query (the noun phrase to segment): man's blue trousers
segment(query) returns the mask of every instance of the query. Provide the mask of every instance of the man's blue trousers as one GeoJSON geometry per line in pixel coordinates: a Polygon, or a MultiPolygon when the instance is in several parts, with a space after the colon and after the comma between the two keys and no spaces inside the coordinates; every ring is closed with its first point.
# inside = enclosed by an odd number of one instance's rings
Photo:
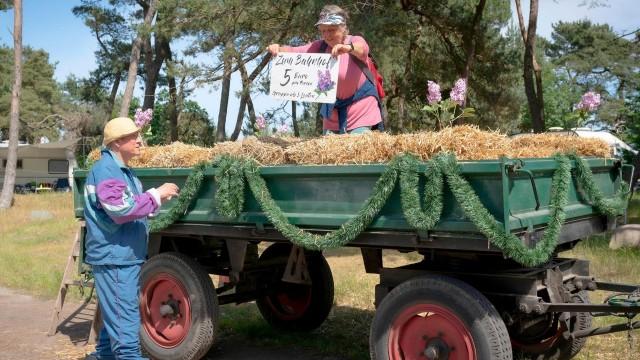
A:
{"type": "Polygon", "coordinates": [[[140,274],[141,264],[133,265],[96,265],[92,266],[99,304],[103,319],[103,327],[99,335],[94,355],[100,360],[136,360],[145,359],[141,357],[139,336],[140,324],[139,299],[140,283],[140,274]]]}

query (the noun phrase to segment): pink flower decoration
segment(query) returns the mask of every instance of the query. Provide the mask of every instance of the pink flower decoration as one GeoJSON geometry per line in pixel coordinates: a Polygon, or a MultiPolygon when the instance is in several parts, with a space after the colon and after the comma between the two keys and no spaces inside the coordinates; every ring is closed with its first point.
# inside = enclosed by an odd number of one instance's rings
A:
{"type": "Polygon", "coordinates": [[[576,106],[577,110],[582,110],[590,112],[597,110],[601,103],[601,95],[590,91],[583,95],[580,102],[576,106]]]}
{"type": "Polygon", "coordinates": [[[451,91],[450,96],[451,100],[455,102],[459,105],[461,106],[464,104],[467,87],[466,80],[464,79],[458,79],[455,83],[453,88],[451,91]]]}
{"type": "Polygon", "coordinates": [[[134,120],[135,124],[138,128],[142,128],[150,123],[153,116],[153,109],[150,108],[146,110],[142,111],[142,110],[143,109],[139,108],[135,110],[134,120]]]}
{"type": "Polygon", "coordinates": [[[289,128],[287,124],[281,124],[277,129],[278,132],[282,132],[284,133],[289,132],[289,128]]]}
{"type": "Polygon", "coordinates": [[[437,83],[432,81],[428,81],[427,92],[427,98],[428,102],[430,105],[441,101],[441,94],[440,87],[437,83]]]}
{"type": "Polygon", "coordinates": [[[258,128],[259,129],[261,130],[266,128],[266,119],[262,116],[260,115],[256,117],[256,124],[258,128]]]}

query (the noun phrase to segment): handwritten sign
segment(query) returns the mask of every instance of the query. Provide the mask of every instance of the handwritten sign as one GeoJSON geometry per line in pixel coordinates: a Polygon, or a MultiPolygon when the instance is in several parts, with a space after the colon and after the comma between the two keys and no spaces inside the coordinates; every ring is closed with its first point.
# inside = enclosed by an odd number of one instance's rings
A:
{"type": "Polygon", "coordinates": [[[272,62],[270,77],[270,96],[279,99],[308,102],[331,103],[336,102],[336,91],[338,76],[338,61],[329,54],[305,53],[279,53],[272,62]]]}

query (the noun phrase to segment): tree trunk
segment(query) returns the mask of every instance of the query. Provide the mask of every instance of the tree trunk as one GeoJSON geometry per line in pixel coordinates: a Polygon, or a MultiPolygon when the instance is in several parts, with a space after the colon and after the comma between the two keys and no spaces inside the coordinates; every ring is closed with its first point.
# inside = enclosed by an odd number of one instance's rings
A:
{"type": "Polygon", "coordinates": [[[162,65],[167,57],[165,43],[169,43],[163,36],[156,36],[155,46],[155,50],[152,48],[150,39],[145,40],[145,70],[146,74],[145,85],[145,92],[143,104],[143,110],[154,108],[155,100],[155,93],[159,75],[162,65]]]}
{"type": "MultiPolygon", "coordinates": [[[[144,38],[145,30],[139,32],[133,44],[128,73],[127,82],[120,109],[119,116],[126,117],[129,113],[129,108],[133,94],[137,75],[138,63],[140,57],[140,53],[144,38]]],[[[145,27],[149,28],[156,12],[156,0],[149,0],[149,8],[145,15],[144,22],[145,27]]]]}
{"type": "Polygon", "coordinates": [[[254,106],[251,98],[250,96],[247,100],[247,106],[249,114],[249,123],[251,128],[254,129],[255,129],[256,116],[254,106]]]}
{"type": "Polygon", "coordinates": [[[291,103],[292,111],[292,123],[294,134],[294,136],[298,137],[300,136],[298,124],[297,120],[296,107],[296,101],[292,101],[291,103]]]}
{"type": "Polygon", "coordinates": [[[238,68],[241,74],[242,88],[242,93],[239,106],[235,127],[233,132],[230,138],[231,141],[236,141],[238,138],[241,131],[244,118],[244,115],[248,99],[250,99],[250,89],[251,81],[248,75],[245,64],[240,61],[238,68]]]}
{"type": "Polygon", "coordinates": [[[178,106],[175,76],[170,72],[167,73],[169,92],[169,103],[170,103],[168,115],[169,119],[170,137],[170,141],[174,142],[178,140],[178,116],[179,110],[178,106]]]}
{"type": "Polygon", "coordinates": [[[479,28],[482,16],[486,2],[486,0],[480,0],[476,8],[474,16],[472,26],[466,30],[463,36],[463,40],[466,57],[465,66],[462,75],[463,79],[468,80],[471,70],[475,56],[477,42],[475,37],[480,35],[479,28]]]}
{"type": "Polygon", "coordinates": [[[228,105],[230,90],[231,77],[232,57],[230,53],[230,47],[234,45],[228,41],[225,47],[223,58],[223,75],[219,110],[217,126],[216,139],[217,142],[223,142],[226,138],[226,132],[225,130],[228,105]]]}
{"type": "Polygon", "coordinates": [[[635,168],[635,171],[632,179],[630,184],[632,191],[636,186],[640,178],[640,153],[639,153],[634,156],[634,157],[632,162],[635,168]]]}
{"type": "Polygon", "coordinates": [[[115,99],[117,95],[122,76],[122,71],[119,71],[115,73],[114,83],[113,83],[107,107],[108,121],[111,117],[113,112],[113,108],[115,103],[115,99]]]}
{"type": "Polygon", "coordinates": [[[9,145],[8,143],[7,163],[5,169],[5,173],[2,191],[0,195],[0,209],[7,209],[12,206],[14,189],[16,180],[17,150],[18,148],[20,99],[22,80],[22,68],[21,64],[22,60],[22,0],[14,0],[14,29],[13,33],[14,41],[14,82],[12,92],[10,116],[9,145]]]}
{"type": "Polygon", "coordinates": [[[315,129],[316,135],[322,135],[323,133],[324,126],[323,125],[323,118],[320,113],[320,108],[319,103],[316,110],[316,116],[315,129]]]}
{"type": "Polygon", "coordinates": [[[178,140],[178,115],[181,110],[178,104],[178,97],[176,80],[173,69],[172,54],[170,43],[167,41],[162,43],[164,54],[165,52],[165,62],[167,78],[169,90],[169,109],[168,114],[169,122],[170,142],[174,142],[178,140]]]}
{"type": "Polygon", "coordinates": [[[397,118],[396,129],[401,132],[404,128],[405,124],[404,123],[404,119],[406,115],[405,112],[405,100],[403,96],[399,96],[397,99],[397,118]]]}
{"type": "Polygon", "coordinates": [[[530,4],[529,23],[527,28],[525,28],[524,21],[522,13],[520,0],[515,0],[521,33],[525,47],[523,73],[524,83],[533,130],[537,133],[544,132],[545,128],[544,115],[544,108],[541,69],[535,58],[535,45],[538,9],[538,0],[531,0],[530,4]]]}

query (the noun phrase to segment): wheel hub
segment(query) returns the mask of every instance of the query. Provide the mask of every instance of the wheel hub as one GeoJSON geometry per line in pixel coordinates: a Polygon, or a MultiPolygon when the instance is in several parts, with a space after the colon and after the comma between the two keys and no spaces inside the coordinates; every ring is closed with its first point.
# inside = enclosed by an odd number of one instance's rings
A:
{"type": "Polygon", "coordinates": [[[423,354],[429,360],[444,360],[449,359],[449,353],[454,349],[450,349],[446,342],[444,342],[441,338],[437,337],[431,339],[427,341],[426,347],[423,354]]]}
{"type": "Polygon", "coordinates": [[[168,294],[168,298],[167,301],[162,301],[160,306],[159,311],[163,318],[168,318],[174,321],[182,316],[180,309],[180,305],[182,302],[173,298],[173,294],[168,294]]]}

